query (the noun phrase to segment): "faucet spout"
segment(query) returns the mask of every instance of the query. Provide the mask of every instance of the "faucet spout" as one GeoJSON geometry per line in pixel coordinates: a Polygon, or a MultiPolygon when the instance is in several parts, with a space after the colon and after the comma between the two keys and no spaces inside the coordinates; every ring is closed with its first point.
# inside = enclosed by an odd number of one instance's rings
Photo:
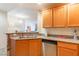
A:
{"type": "Polygon", "coordinates": [[[73,33],[74,33],[73,37],[76,41],[77,39],[77,33],[76,28],[73,33]]]}

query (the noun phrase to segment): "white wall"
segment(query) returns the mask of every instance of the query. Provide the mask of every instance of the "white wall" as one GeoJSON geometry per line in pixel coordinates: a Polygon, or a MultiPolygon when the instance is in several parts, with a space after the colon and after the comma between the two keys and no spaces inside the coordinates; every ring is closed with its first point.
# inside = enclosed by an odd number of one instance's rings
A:
{"type": "Polygon", "coordinates": [[[6,53],[7,47],[7,39],[6,35],[8,26],[7,18],[7,14],[5,12],[1,11],[0,12],[0,55],[6,55],[7,51],[6,53]]]}
{"type": "Polygon", "coordinates": [[[42,33],[43,34],[47,35],[47,32],[45,28],[43,28],[43,20],[41,14],[41,12],[38,12],[38,23],[37,21],[38,27],[38,32],[42,33]]]}
{"type": "Polygon", "coordinates": [[[8,15],[8,21],[9,23],[8,32],[15,32],[15,30],[22,31],[24,32],[25,30],[26,32],[27,26],[31,26],[33,32],[35,29],[35,24],[37,24],[37,19],[24,19],[12,16],[13,15],[8,15]]]}
{"type": "Polygon", "coordinates": [[[33,32],[35,30],[34,27],[35,29],[35,24],[37,24],[37,11],[30,9],[15,9],[9,12],[8,13],[8,21],[9,23],[8,32],[15,32],[15,30],[22,31],[24,32],[25,30],[26,32],[27,26],[31,26],[33,32]],[[22,15],[18,17],[18,16],[15,15],[22,15]],[[22,18],[21,16],[26,16],[22,18]]]}
{"type": "Polygon", "coordinates": [[[22,19],[15,17],[11,15],[8,15],[8,21],[9,25],[8,28],[8,32],[15,32],[15,30],[22,31],[24,31],[24,21],[22,19]]]}

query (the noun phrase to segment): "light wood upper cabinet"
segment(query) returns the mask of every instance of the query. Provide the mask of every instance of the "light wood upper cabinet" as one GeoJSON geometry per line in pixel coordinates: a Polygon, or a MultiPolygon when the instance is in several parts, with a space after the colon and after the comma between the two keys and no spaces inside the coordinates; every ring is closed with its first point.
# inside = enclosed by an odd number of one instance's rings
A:
{"type": "Polygon", "coordinates": [[[54,10],[54,27],[66,27],[67,19],[67,7],[68,6],[64,5],[62,6],[61,6],[53,8],[54,10]]]}
{"type": "Polygon", "coordinates": [[[44,28],[49,27],[47,28],[52,27],[53,27],[53,14],[52,9],[45,9],[47,10],[43,10],[42,13],[43,25],[44,28]]]}
{"type": "Polygon", "coordinates": [[[58,6],[51,9],[49,9],[42,11],[43,21],[43,26],[44,28],[55,27],[63,27],[70,26],[74,27],[75,26],[79,26],[79,4],[65,4],[67,5],[58,6]]]}
{"type": "Polygon", "coordinates": [[[79,26],[79,4],[71,4],[73,5],[68,5],[68,26],[79,26]]]}

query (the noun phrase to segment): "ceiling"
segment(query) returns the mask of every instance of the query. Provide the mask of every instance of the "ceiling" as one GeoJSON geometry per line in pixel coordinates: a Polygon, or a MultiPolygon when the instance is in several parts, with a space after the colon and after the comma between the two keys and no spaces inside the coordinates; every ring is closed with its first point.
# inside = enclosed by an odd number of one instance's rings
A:
{"type": "Polygon", "coordinates": [[[43,3],[39,5],[40,4],[34,3],[0,3],[0,10],[8,12],[8,11],[12,11],[11,10],[20,8],[21,9],[27,9],[40,10],[50,7],[52,7],[56,5],[61,5],[58,3],[59,4],[53,3],[43,3]]]}
{"type": "Polygon", "coordinates": [[[17,8],[19,9],[15,9],[8,12],[8,15],[11,16],[20,18],[25,19],[29,19],[36,20],[37,18],[38,11],[37,11],[30,9],[25,9],[17,8]]]}
{"type": "Polygon", "coordinates": [[[0,10],[4,11],[8,11],[7,12],[12,10],[15,9],[21,8],[21,9],[25,8],[26,9],[27,8],[34,9],[38,7],[34,4],[30,4],[26,3],[28,4],[22,3],[0,3],[0,10]]]}
{"type": "Polygon", "coordinates": [[[4,11],[8,13],[8,15],[11,15],[16,17],[17,14],[19,14],[20,17],[22,17],[25,16],[25,19],[27,16],[29,16],[29,19],[37,19],[37,14],[38,14],[38,11],[42,10],[47,8],[51,8],[51,7],[53,8],[54,7],[58,6],[63,4],[59,4],[59,3],[57,4],[57,3],[42,3],[42,4],[37,4],[37,3],[0,3],[0,10],[4,11]],[[23,14],[21,15],[21,14],[23,14]],[[22,16],[22,15],[24,15],[22,16]]]}

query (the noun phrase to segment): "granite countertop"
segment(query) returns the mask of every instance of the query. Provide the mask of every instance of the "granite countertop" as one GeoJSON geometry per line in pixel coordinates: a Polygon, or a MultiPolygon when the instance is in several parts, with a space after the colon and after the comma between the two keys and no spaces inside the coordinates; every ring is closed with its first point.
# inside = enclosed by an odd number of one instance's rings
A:
{"type": "Polygon", "coordinates": [[[31,37],[27,38],[29,37],[23,38],[15,37],[11,37],[11,39],[18,40],[25,40],[36,39],[40,38],[43,39],[55,41],[67,42],[70,43],[79,44],[79,40],[73,39],[60,38],[55,37],[51,37],[47,36],[48,37],[42,36],[38,36],[36,37],[31,37]]]}
{"type": "Polygon", "coordinates": [[[22,38],[18,37],[11,37],[11,39],[18,40],[26,40],[35,39],[42,38],[40,37],[26,37],[22,38]]]}
{"type": "Polygon", "coordinates": [[[79,44],[79,40],[77,39],[78,40],[74,39],[68,39],[62,38],[50,37],[42,37],[43,39],[55,41],[67,42],[70,43],[79,44]]]}

